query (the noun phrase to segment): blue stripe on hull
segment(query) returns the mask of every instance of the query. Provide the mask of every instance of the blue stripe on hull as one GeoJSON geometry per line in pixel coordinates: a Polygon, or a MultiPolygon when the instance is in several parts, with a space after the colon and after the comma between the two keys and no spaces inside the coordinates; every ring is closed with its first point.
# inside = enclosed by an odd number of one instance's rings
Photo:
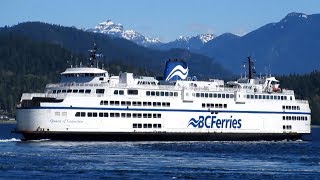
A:
{"type": "Polygon", "coordinates": [[[247,111],[227,110],[218,110],[220,109],[213,110],[215,109],[209,110],[205,110],[185,109],[158,109],[134,108],[130,108],[132,107],[126,108],[106,108],[86,107],[31,107],[29,108],[17,108],[20,109],[60,109],[79,110],[107,110],[126,111],[150,111],[169,112],[210,112],[229,113],[241,113],[260,114],[299,114],[308,115],[312,114],[309,112],[292,112],[274,111],[247,111]]]}

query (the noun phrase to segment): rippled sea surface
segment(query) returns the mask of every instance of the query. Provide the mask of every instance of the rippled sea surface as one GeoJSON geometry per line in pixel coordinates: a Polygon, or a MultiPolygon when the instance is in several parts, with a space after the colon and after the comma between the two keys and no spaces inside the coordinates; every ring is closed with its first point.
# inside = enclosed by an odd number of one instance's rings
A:
{"type": "Polygon", "coordinates": [[[320,128],[313,128],[313,135],[307,138],[313,141],[277,141],[233,142],[70,142],[43,140],[41,141],[20,141],[21,137],[10,133],[15,125],[0,124],[0,177],[7,179],[18,179],[27,178],[46,179],[103,178],[146,179],[218,179],[216,178],[237,179],[320,179],[320,128]]]}

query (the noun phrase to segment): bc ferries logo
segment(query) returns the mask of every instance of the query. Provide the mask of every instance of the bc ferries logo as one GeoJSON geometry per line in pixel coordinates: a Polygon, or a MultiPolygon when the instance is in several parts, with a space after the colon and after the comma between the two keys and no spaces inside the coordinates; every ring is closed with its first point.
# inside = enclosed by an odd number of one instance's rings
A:
{"type": "Polygon", "coordinates": [[[186,78],[188,74],[188,67],[186,68],[184,68],[180,65],[179,65],[175,67],[169,74],[166,78],[166,82],[167,81],[171,80],[174,76],[178,76],[182,79],[186,79],[186,78]]]}
{"type": "Polygon", "coordinates": [[[170,60],[166,62],[166,66],[164,74],[164,77],[166,81],[176,80],[185,79],[187,78],[189,69],[188,68],[187,64],[183,61],[174,60],[170,60]]]}
{"type": "Polygon", "coordinates": [[[227,128],[234,129],[240,129],[241,127],[241,119],[219,119],[215,116],[199,116],[199,119],[191,118],[188,123],[188,128],[190,125],[196,128],[218,128],[218,129],[222,128],[229,129],[227,128]]]}

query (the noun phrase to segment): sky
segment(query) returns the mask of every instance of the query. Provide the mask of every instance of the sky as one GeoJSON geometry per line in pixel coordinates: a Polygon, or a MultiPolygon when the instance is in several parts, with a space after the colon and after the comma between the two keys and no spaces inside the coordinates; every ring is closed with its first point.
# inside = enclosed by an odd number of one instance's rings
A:
{"type": "Polygon", "coordinates": [[[164,42],[172,41],[182,36],[193,36],[198,34],[211,33],[218,35],[229,32],[239,35],[243,35],[268,23],[279,21],[291,12],[299,12],[307,14],[316,14],[320,13],[320,0],[267,0],[263,1],[259,0],[111,0],[9,0],[1,0],[0,5],[0,28],[6,25],[11,26],[22,22],[31,21],[38,21],[66,26],[74,26],[78,28],[92,28],[99,23],[109,19],[116,23],[121,23],[125,30],[132,29],[148,37],[159,38],[164,42]]]}

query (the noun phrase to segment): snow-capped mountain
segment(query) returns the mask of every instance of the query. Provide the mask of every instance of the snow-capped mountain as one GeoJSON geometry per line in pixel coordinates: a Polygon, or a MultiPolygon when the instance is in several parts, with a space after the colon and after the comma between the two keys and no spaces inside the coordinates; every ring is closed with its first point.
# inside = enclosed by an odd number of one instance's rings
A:
{"type": "Polygon", "coordinates": [[[188,37],[181,36],[177,39],[173,41],[163,44],[157,46],[153,46],[154,48],[165,49],[177,48],[186,49],[193,51],[196,51],[200,49],[203,45],[212,40],[217,36],[213,34],[200,34],[200,35],[188,37]]]}
{"type": "Polygon", "coordinates": [[[144,36],[141,34],[133,30],[124,30],[123,25],[119,23],[120,24],[116,24],[110,20],[106,20],[105,22],[102,22],[98,24],[98,25],[91,29],[86,30],[88,31],[97,33],[101,33],[109,35],[113,37],[123,38],[134,42],[140,45],[144,46],[148,46],[157,44],[161,44],[161,41],[157,38],[152,38],[144,36]]]}

